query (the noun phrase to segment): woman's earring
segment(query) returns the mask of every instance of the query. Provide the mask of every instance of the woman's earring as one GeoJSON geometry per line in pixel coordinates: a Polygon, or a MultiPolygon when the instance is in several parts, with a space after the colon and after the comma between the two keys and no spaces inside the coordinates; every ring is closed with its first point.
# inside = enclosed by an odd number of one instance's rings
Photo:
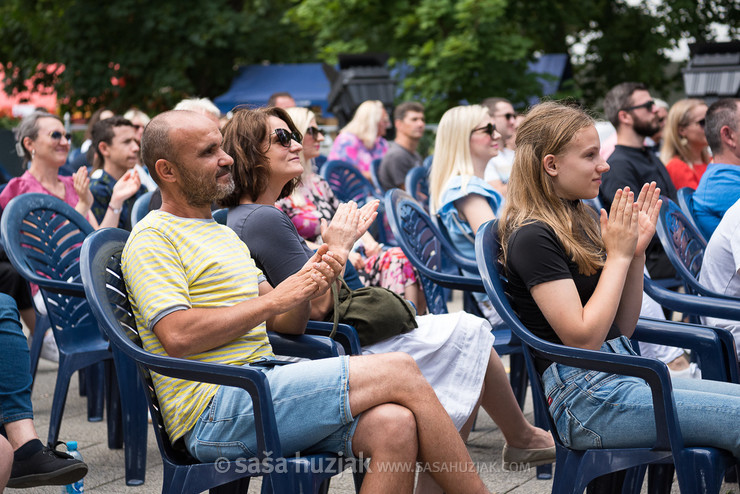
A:
{"type": "Polygon", "coordinates": [[[35,149],[31,150],[31,160],[33,160],[35,156],[35,149]]]}
{"type": "Polygon", "coordinates": [[[681,145],[684,146],[684,147],[688,145],[688,139],[685,137],[681,137],[680,142],[681,145]]]}

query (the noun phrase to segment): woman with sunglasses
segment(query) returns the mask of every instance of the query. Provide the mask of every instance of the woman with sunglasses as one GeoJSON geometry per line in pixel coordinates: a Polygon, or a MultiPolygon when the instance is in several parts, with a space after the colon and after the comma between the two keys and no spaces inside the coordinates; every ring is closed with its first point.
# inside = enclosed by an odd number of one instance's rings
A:
{"type": "MultiPolygon", "coordinates": [[[[59,170],[64,164],[70,149],[71,137],[65,130],[63,123],[57,116],[44,112],[36,111],[25,117],[16,131],[16,149],[29,169],[21,176],[10,180],[0,195],[0,208],[4,208],[11,199],[21,194],[34,192],[52,195],[67,203],[88,220],[95,229],[102,227],[116,227],[119,221],[120,211],[109,207],[100,225],[90,211],[93,200],[89,187],[90,182],[87,168],[81,167],[71,176],[59,176],[59,170]]],[[[114,186],[111,204],[120,204],[134,194],[139,189],[126,182],[120,181],[114,186]]]]}
{"type": "MultiPolygon", "coordinates": [[[[457,106],[445,112],[439,123],[430,175],[430,214],[437,214],[455,247],[465,256],[475,259],[474,238],[479,227],[484,223],[495,218],[495,213],[503,201],[501,196],[484,178],[486,166],[490,159],[498,155],[501,136],[496,130],[493,120],[487,109],[481,105],[457,106]]],[[[485,295],[478,292],[475,297],[482,312],[494,325],[502,322],[485,295]]]]}
{"type": "MultiPolygon", "coordinates": [[[[319,147],[324,138],[316,125],[315,115],[309,109],[294,107],[286,110],[303,137],[303,149],[299,154],[303,172],[292,194],[277,201],[275,205],[288,215],[302,237],[314,248],[320,237],[322,220],[329,222],[336,212],[339,204],[327,182],[314,172],[313,161],[319,154],[319,147]]],[[[360,239],[363,254],[352,252],[349,259],[353,268],[357,270],[363,285],[384,287],[401,295],[415,304],[419,314],[426,313],[426,303],[414,269],[400,248],[396,247],[386,249],[371,236],[367,231],[360,239]]]]}
{"type": "Polygon", "coordinates": [[[700,99],[684,99],[675,103],[669,111],[663,134],[663,142],[660,157],[665,165],[673,183],[677,189],[685,187],[696,188],[711,159],[704,128],[704,121],[708,106],[700,99]]]}
{"type": "MultiPolygon", "coordinates": [[[[528,423],[518,406],[500,359],[493,349],[489,323],[479,318],[460,312],[455,314],[419,316],[417,329],[363,348],[363,353],[406,352],[415,359],[463,436],[469,432],[478,400],[500,427],[507,441],[504,457],[505,466],[515,468],[525,464],[533,466],[554,461],[554,443],[550,434],[528,423]]],[[[302,239],[286,214],[272,206],[278,197],[289,194],[297,179],[303,172],[299,157],[301,151],[300,134],[285,110],[277,108],[236,111],[224,130],[224,150],[234,158],[233,172],[235,192],[225,199],[223,205],[230,207],[227,223],[248,246],[252,257],[273,286],[295,273],[299,263],[305,264],[313,252],[302,239]],[[288,148],[282,145],[280,135],[289,137],[288,148]]],[[[336,218],[323,231],[323,239],[334,253],[341,254],[346,262],[349,249],[372,221],[372,214],[364,223],[364,228],[340,229],[336,218]]],[[[312,318],[322,318],[332,309],[333,299],[330,291],[311,301],[312,318]]],[[[360,210],[364,217],[377,207],[377,202],[360,210]]],[[[342,204],[337,216],[357,206],[342,204]]],[[[420,492],[437,492],[427,484],[428,478],[420,492]]]]}
{"type": "Polygon", "coordinates": [[[357,109],[352,119],[340,132],[332,144],[328,160],[340,160],[355,165],[367,180],[372,181],[371,170],[372,162],[377,159],[381,159],[386,153],[388,149],[388,143],[384,137],[390,124],[390,120],[382,102],[375,100],[369,100],[362,103],[357,109]]]}
{"type": "MultiPolygon", "coordinates": [[[[610,167],[599,154],[600,141],[592,118],[582,110],[549,101],[531,109],[517,132],[517,153],[498,230],[502,247],[502,260],[508,280],[507,292],[523,324],[535,335],[553,343],[610,353],[635,354],[629,339],[640,315],[646,249],[655,231],[661,204],[655,182],[644,185],[638,195],[627,187],[616,190],[609,215],[603,208],[598,221],[582,200],[597,197],[602,177],[610,167]]],[[[549,410],[563,444],[573,449],[653,447],[656,435],[651,390],[642,379],[576,368],[539,358],[535,359],[549,403],[549,410]]],[[[690,447],[711,446],[725,449],[740,459],[740,385],[716,381],[672,378],[673,396],[685,445],[690,447]]]]}

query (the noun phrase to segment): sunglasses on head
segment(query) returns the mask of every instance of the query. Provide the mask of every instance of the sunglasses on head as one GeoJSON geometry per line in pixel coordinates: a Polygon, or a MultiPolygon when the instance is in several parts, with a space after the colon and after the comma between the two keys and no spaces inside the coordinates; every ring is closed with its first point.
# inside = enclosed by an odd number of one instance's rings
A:
{"type": "Polygon", "coordinates": [[[302,140],[302,138],[300,134],[296,132],[292,132],[286,129],[278,128],[272,133],[278,137],[278,142],[283,146],[287,148],[291,147],[291,141],[293,140],[300,144],[302,140]]]}
{"type": "Polygon", "coordinates": [[[482,127],[476,128],[471,131],[471,136],[474,132],[479,131],[483,131],[483,133],[487,134],[491,137],[493,137],[494,132],[496,131],[496,127],[492,123],[488,123],[487,125],[482,127]]]}
{"type": "Polygon", "coordinates": [[[57,140],[61,140],[62,137],[65,137],[67,141],[71,142],[72,136],[70,133],[63,133],[60,131],[53,131],[52,133],[51,131],[49,135],[52,139],[57,140]]]}
{"type": "Polygon", "coordinates": [[[310,127],[306,130],[305,134],[310,136],[315,139],[316,138],[321,134],[323,135],[323,133],[319,128],[315,127],[310,127]]]}
{"type": "Polygon", "coordinates": [[[644,108],[648,111],[652,111],[655,105],[655,101],[654,103],[653,99],[642,104],[629,107],[623,109],[623,111],[629,111],[644,108]]]}

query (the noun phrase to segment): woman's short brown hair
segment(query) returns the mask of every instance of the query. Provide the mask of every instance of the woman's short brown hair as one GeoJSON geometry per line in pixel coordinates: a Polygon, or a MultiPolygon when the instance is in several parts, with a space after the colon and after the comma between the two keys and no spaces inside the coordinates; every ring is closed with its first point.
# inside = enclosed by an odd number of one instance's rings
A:
{"type": "MultiPolygon", "coordinates": [[[[273,116],[283,120],[291,131],[300,134],[287,112],[281,108],[273,107],[251,109],[237,109],[223,130],[223,150],[234,159],[233,172],[235,187],[234,191],[220,202],[221,207],[236,207],[246,194],[253,202],[267,189],[270,175],[269,160],[265,154],[270,147],[266,143],[269,139],[268,133],[269,129],[268,122],[269,117],[273,116]]],[[[281,192],[280,198],[286,197],[291,194],[298,182],[297,178],[287,183],[281,192]]]]}

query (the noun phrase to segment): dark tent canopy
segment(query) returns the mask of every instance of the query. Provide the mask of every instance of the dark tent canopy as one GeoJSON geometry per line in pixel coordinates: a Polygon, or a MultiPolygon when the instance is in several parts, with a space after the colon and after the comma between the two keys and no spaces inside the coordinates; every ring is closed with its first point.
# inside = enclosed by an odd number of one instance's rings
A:
{"type": "Polygon", "coordinates": [[[300,64],[251,65],[241,67],[231,86],[227,92],[215,98],[214,102],[224,114],[239,105],[249,105],[262,106],[266,104],[271,94],[278,92],[289,92],[294,98],[298,106],[321,106],[324,117],[328,115],[327,102],[330,86],[320,63],[300,64]]]}

